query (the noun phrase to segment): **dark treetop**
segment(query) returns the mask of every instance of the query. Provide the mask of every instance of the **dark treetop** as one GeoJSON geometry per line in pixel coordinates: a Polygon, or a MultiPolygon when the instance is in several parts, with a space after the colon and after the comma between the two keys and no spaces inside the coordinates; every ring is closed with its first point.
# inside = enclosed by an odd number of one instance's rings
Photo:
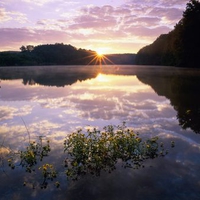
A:
{"type": "Polygon", "coordinates": [[[163,65],[184,67],[199,68],[200,66],[200,61],[199,57],[200,53],[200,4],[199,0],[190,0],[187,4],[186,9],[183,13],[183,17],[176,25],[172,31],[167,34],[163,34],[158,37],[153,43],[147,46],[140,49],[136,56],[136,64],[145,65],[163,65]]]}
{"type": "Polygon", "coordinates": [[[7,52],[0,52],[0,66],[26,66],[58,65],[83,65],[116,64],[134,64],[135,54],[113,54],[105,55],[99,58],[95,51],[82,49],[78,49],[74,46],[68,45],[61,43],[54,44],[50,44],[34,46],[30,45],[20,47],[21,52],[15,52],[11,51],[7,52]]]}

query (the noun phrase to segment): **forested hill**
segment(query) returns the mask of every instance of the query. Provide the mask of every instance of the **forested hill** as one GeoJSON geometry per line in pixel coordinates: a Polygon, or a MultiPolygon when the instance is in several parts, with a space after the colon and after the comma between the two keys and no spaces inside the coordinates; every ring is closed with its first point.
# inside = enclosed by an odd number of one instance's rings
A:
{"type": "Polygon", "coordinates": [[[200,52],[200,2],[197,0],[191,0],[186,4],[186,9],[183,13],[183,17],[176,25],[172,31],[167,34],[160,35],[153,43],[147,46],[140,49],[136,56],[135,63],[141,65],[163,65],[183,67],[189,67],[200,68],[200,58],[199,60],[200,52]]]}
{"type": "Polygon", "coordinates": [[[0,55],[0,65],[3,66],[19,66],[40,65],[56,65],[75,64],[84,64],[88,63],[91,59],[91,57],[96,53],[93,51],[82,49],[78,49],[70,45],[66,45],[62,43],[57,43],[55,44],[50,44],[34,46],[30,45],[20,47],[21,52],[1,52],[0,55]]]}
{"type": "Polygon", "coordinates": [[[126,54],[106,54],[104,59],[105,61],[104,65],[105,63],[110,64],[118,64],[127,65],[131,65],[135,64],[135,58],[136,54],[124,53],[126,54]]]}
{"type": "Polygon", "coordinates": [[[9,51],[11,52],[0,52],[0,66],[24,66],[45,65],[78,65],[111,64],[134,64],[135,54],[113,54],[106,56],[102,57],[98,57],[96,51],[82,49],[78,49],[72,46],[61,43],[54,44],[50,44],[34,46],[30,45],[24,46],[21,47],[19,52],[9,51]]]}

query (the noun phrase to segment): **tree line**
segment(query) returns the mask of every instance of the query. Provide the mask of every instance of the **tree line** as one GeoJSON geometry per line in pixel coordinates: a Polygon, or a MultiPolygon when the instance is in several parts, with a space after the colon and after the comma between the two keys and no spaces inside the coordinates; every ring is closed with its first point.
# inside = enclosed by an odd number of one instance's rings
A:
{"type": "Polygon", "coordinates": [[[200,2],[197,0],[191,0],[186,4],[186,9],[183,13],[182,19],[177,23],[172,31],[167,34],[163,34],[158,37],[153,43],[140,49],[136,56],[136,61],[135,59],[136,64],[143,65],[163,65],[183,67],[192,67],[196,68],[200,67],[200,61],[199,57],[200,53],[200,2]]]}
{"type": "Polygon", "coordinates": [[[48,44],[35,46],[29,45],[20,47],[21,52],[1,52],[0,55],[0,66],[14,66],[45,65],[58,65],[77,64],[87,64],[91,61],[91,57],[95,55],[94,51],[82,49],[78,49],[72,46],[73,45],[68,45],[61,43],[57,43],[55,44],[48,44]]]}
{"type": "Polygon", "coordinates": [[[0,66],[19,66],[52,65],[83,65],[116,64],[133,64],[135,56],[135,54],[111,54],[105,55],[101,57],[98,57],[96,52],[91,50],[81,49],[82,48],[77,49],[77,48],[71,45],[67,45],[62,43],[58,43],[54,44],[49,44],[34,46],[33,45],[21,46],[19,52],[10,51],[4,52],[0,52],[0,66]]]}

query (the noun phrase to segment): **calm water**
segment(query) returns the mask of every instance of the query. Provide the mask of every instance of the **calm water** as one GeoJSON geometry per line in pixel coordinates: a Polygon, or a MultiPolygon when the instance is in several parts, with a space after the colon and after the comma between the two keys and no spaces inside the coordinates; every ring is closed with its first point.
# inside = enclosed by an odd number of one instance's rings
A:
{"type": "Polygon", "coordinates": [[[160,199],[165,200],[171,199],[176,200],[200,199],[200,80],[200,70],[181,69],[164,67],[134,66],[69,66],[65,67],[55,66],[51,67],[34,67],[0,68],[0,170],[0,199],[60,199],[73,200],[77,199],[86,200],[130,200],[134,199],[139,200],[147,199],[154,200],[160,199]],[[62,149],[65,136],[81,128],[86,129],[90,127],[102,128],[107,125],[119,125],[124,123],[142,136],[149,137],[158,136],[169,148],[169,154],[163,158],[146,161],[145,168],[137,170],[125,170],[120,167],[114,172],[110,174],[104,174],[100,177],[87,177],[76,182],[68,182],[63,172],[58,178],[62,186],[57,190],[51,183],[45,191],[39,188],[34,189],[29,185],[24,188],[23,181],[31,181],[37,184],[38,178],[33,174],[27,174],[20,167],[14,170],[9,169],[4,158],[9,149],[16,150],[24,149],[29,140],[29,134],[32,141],[43,135],[49,139],[53,148],[51,157],[46,158],[48,162],[54,163],[58,169],[62,169],[62,161],[64,154],[62,149]],[[175,148],[170,149],[170,140],[175,141],[175,148]]]}

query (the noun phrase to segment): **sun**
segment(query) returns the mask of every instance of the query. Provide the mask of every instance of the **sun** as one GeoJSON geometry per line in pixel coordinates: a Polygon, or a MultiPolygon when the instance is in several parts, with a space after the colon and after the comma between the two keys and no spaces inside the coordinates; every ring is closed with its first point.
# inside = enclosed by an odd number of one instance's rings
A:
{"type": "Polygon", "coordinates": [[[103,57],[104,55],[102,50],[100,49],[99,48],[96,52],[98,57],[103,57]]]}
{"type": "Polygon", "coordinates": [[[93,63],[96,65],[101,65],[110,64],[114,64],[109,58],[108,59],[106,55],[108,54],[105,54],[106,50],[105,48],[99,48],[95,50],[91,56],[88,56],[92,58],[91,59],[89,63],[87,64],[89,65],[93,63]]]}

